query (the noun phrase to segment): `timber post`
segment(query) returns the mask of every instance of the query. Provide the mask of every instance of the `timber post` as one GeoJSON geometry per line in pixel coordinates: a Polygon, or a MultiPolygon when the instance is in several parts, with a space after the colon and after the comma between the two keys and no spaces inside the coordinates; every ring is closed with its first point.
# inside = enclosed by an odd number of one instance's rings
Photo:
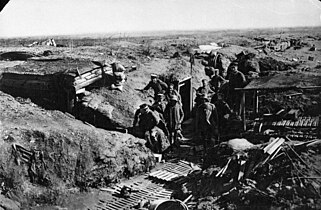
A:
{"type": "Polygon", "coordinates": [[[245,106],[245,97],[246,99],[245,95],[246,97],[245,91],[242,91],[241,107],[241,112],[243,124],[243,130],[246,131],[246,121],[245,106]]]}

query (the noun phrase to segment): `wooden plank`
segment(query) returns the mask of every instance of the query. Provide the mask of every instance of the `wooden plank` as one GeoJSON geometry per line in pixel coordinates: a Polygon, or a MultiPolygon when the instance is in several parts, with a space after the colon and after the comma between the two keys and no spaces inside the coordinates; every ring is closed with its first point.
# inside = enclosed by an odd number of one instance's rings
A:
{"type": "Polygon", "coordinates": [[[277,139],[273,139],[271,143],[266,146],[263,150],[264,150],[264,153],[268,153],[267,152],[273,145],[274,144],[278,141],[279,138],[275,138],[277,139]]]}
{"type": "Polygon", "coordinates": [[[78,74],[80,78],[82,78],[81,74],[78,68],[78,66],[76,69],[78,74]]]}
{"type": "Polygon", "coordinates": [[[85,77],[86,79],[87,80],[88,80],[95,77],[100,76],[96,74],[91,74],[85,77]]]}
{"type": "Polygon", "coordinates": [[[82,76],[78,76],[74,78],[76,80],[81,79],[88,76],[92,74],[100,74],[101,72],[99,69],[97,70],[93,70],[81,75],[82,76]]]}
{"type": "Polygon", "coordinates": [[[86,81],[87,82],[84,82],[75,86],[75,89],[76,91],[89,85],[92,84],[97,81],[103,78],[102,77],[101,75],[100,75],[96,77],[86,81]]]}
{"type": "Polygon", "coordinates": [[[91,67],[85,67],[83,68],[82,68],[78,70],[80,74],[78,75],[83,75],[88,72],[98,69],[100,69],[100,67],[93,67],[95,68],[91,67]]]}
{"type": "Polygon", "coordinates": [[[87,90],[84,88],[77,90],[76,93],[77,94],[83,93],[87,90]]]}
{"type": "Polygon", "coordinates": [[[275,150],[276,150],[286,141],[282,138],[279,138],[281,139],[277,139],[279,140],[275,142],[276,143],[272,145],[269,150],[265,151],[270,155],[273,154],[275,150]]]}
{"type": "Polygon", "coordinates": [[[73,82],[73,86],[79,85],[80,84],[86,81],[88,81],[84,78],[80,79],[79,79],[73,82]]]}

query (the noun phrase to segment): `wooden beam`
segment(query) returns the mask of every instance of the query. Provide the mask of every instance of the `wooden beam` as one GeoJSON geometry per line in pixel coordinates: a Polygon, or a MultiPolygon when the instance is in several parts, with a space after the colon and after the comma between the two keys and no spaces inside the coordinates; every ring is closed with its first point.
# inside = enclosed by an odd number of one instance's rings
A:
{"type": "Polygon", "coordinates": [[[100,75],[98,76],[93,78],[75,86],[75,89],[76,91],[89,85],[101,79],[102,79],[102,75],[100,75]]]}
{"type": "Polygon", "coordinates": [[[301,90],[308,89],[321,89],[321,86],[312,86],[302,87],[292,86],[284,87],[280,86],[282,87],[263,87],[259,88],[261,87],[245,88],[247,87],[243,88],[235,88],[236,91],[245,91],[262,90],[284,90],[299,89],[303,89],[301,90]]]}
{"type": "Polygon", "coordinates": [[[245,107],[245,93],[243,90],[242,94],[241,105],[241,112],[243,123],[243,130],[246,131],[246,122],[245,107]]]}
{"type": "Polygon", "coordinates": [[[257,114],[258,112],[259,105],[258,94],[258,90],[255,90],[254,93],[253,97],[254,113],[257,114]]]}

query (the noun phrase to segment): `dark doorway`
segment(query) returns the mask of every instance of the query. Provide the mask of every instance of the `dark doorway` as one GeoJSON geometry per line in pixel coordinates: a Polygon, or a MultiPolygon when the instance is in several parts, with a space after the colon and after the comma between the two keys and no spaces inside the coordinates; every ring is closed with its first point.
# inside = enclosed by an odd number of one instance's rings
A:
{"type": "Polygon", "coordinates": [[[181,96],[181,97],[185,119],[186,120],[190,118],[193,104],[192,94],[191,77],[188,77],[178,82],[178,90],[181,96]]]}

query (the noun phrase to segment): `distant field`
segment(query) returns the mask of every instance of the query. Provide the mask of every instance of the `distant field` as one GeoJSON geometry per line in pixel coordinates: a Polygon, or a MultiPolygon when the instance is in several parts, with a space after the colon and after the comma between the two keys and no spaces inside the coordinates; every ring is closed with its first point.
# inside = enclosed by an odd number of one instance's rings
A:
{"type": "Polygon", "coordinates": [[[74,45],[75,46],[99,46],[107,43],[110,41],[120,40],[124,40],[133,41],[137,39],[152,39],[156,37],[163,37],[164,39],[183,38],[213,39],[236,35],[241,36],[252,37],[264,35],[265,36],[272,35],[285,36],[289,33],[294,34],[310,35],[312,36],[317,33],[321,31],[321,27],[300,27],[296,28],[274,28],[258,29],[226,30],[228,29],[220,30],[212,30],[180,31],[158,31],[136,32],[112,33],[71,35],[49,36],[24,37],[8,38],[0,38],[0,44],[2,47],[15,46],[20,46],[26,43],[31,43],[34,41],[43,41],[49,38],[53,38],[68,46],[74,45]]]}

